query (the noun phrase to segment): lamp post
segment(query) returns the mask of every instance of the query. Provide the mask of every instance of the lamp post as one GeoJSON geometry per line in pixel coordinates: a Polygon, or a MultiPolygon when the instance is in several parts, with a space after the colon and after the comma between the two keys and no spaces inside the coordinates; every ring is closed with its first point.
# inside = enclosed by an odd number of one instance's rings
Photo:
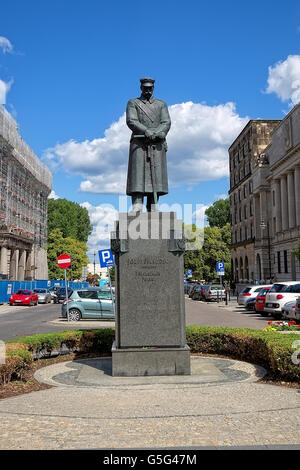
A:
{"type": "Polygon", "coordinates": [[[269,280],[271,283],[272,276],[271,257],[271,251],[270,240],[269,221],[268,221],[265,223],[264,219],[261,219],[260,228],[263,230],[267,228],[267,232],[268,248],[268,255],[269,273],[269,280]]]}

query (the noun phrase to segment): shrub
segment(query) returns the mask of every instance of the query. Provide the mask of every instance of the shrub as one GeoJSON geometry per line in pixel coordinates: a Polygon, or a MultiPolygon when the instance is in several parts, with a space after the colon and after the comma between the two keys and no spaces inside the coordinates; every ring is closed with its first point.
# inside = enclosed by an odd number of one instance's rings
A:
{"type": "Polygon", "coordinates": [[[9,383],[12,380],[23,380],[25,372],[29,370],[31,365],[33,361],[33,358],[29,351],[23,350],[12,350],[7,352],[5,360],[5,364],[0,365],[0,383],[1,385],[9,383]]]}
{"type": "Polygon", "coordinates": [[[217,327],[194,327],[187,327],[187,342],[193,353],[212,354],[218,354],[260,365],[267,369],[279,380],[293,381],[300,382],[300,365],[293,364],[292,357],[294,350],[292,346],[295,340],[299,340],[299,336],[295,334],[283,335],[280,333],[272,331],[260,330],[240,329],[217,327]]]}
{"type": "MultiPolygon", "coordinates": [[[[279,380],[300,382],[300,366],[292,363],[292,357],[294,350],[292,346],[295,340],[299,340],[299,336],[295,334],[284,335],[278,332],[267,330],[258,330],[218,327],[188,326],[186,330],[187,336],[187,341],[192,353],[211,354],[221,355],[239,360],[247,361],[265,367],[279,380]]],[[[87,330],[69,331],[24,337],[7,343],[7,362],[4,366],[0,366],[0,383],[5,383],[16,378],[22,378],[25,372],[31,365],[33,357],[47,356],[55,350],[59,351],[64,348],[82,353],[92,353],[102,355],[110,354],[115,335],[114,329],[108,328],[99,330],[87,330]]]]}

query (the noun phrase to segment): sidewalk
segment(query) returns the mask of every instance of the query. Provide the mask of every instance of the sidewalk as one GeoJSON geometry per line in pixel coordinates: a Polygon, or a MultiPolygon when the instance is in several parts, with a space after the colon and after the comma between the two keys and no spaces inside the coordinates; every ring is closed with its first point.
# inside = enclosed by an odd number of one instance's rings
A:
{"type": "Polygon", "coordinates": [[[215,447],[289,445],[300,444],[300,395],[297,389],[256,383],[264,370],[243,362],[216,358],[192,357],[192,376],[152,377],[127,378],[110,376],[110,358],[92,359],[58,364],[39,370],[36,376],[39,380],[53,384],[53,388],[0,401],[0,424],[1,428],[0,449],[110,449],[181,448],[208,446],[215,447]]]}

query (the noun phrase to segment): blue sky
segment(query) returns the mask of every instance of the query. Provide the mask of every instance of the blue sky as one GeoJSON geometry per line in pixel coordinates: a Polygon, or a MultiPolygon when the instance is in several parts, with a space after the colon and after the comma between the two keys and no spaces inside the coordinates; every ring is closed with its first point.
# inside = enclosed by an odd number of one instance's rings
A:
{"type": "MultiPolygon", "coordinates": [[[[300,74],[300,2],[289,0],[283,3],[266,0],[247,2],[236,1],[155,0],[151,2],[84,0],[21,1],[12,0],[1,4],[0,35],[0,93],[6,102],[6,108],[17,118],[22,136],[32,148],[53,170],[53,189],[57,195],[86,205],[93,215],[93,223],[100,226],[110,214],[96,208],[106,203],[118,206],[118,188],[124,188],[126,174],[128,134],[122,119],[128,99],[139,95],[139,77],[152,76],[156,79],[155,95],[168,103],[173,121],[170,133],[168,158],[170,182],[169,195],[164,198],[163,203],[197,203],[206,206],[228,191],[227,149],[249,118],[280,119],[300,97],[297,79],[300,74]],[[8,39],[11,47],[6,48],[2,38],[8,39]]],[[[95,234],[94,245],[98,242],[95,234]]]]}

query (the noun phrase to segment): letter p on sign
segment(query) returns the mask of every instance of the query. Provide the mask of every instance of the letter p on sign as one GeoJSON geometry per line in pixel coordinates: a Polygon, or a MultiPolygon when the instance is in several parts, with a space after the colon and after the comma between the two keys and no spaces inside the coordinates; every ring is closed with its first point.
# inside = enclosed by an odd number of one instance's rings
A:
{"type": "Polygon", "coordinates": [[[111,250],[109,249],[105,249],[107,250],[99,250],[99,255],[100,265],[102,268],[109,267],[113,266],[114,264],[113,256],[111,250]]]}

